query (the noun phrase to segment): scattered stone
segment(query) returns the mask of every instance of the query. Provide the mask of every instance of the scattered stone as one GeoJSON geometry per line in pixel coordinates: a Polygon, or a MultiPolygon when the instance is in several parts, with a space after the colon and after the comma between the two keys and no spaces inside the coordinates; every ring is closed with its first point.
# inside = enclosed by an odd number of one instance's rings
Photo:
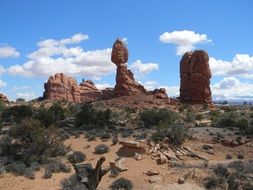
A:
{"type": "Polygon", "coordinates": [[[146,174],[146,175],[150,176],[157,175],[161,174],[159,173],[161,172],[151,169],[147,171],[146,174]]]}
{"type": "Polygon", "coordinates": [[[162,178],[159,176],[151,176],[149,179],[149,183],[153,184],[153,183],[157,182],[162,181],[162,178]]]}
{"type": "Polygon", "coordinates": [[[226,157],[226,159],[230,160],[231,158],[232,160],[232,155],[231,154],[227,154],[226,157]]]}
{"type": "Polygon", "coordinates": [[[167,158],[164,154],[160,153],[159,158],[158,160],[157,158],[157,164],[161,164],[159,165],[167,163],[167,158]]]}
{"type": "Polygon", "coordinates": [[[120,141],[119,144],[120,144],[127,148],[139,149],[145,151],[146,151],[145,148],[144,144],[137,141],[120,141]]]}
{"type": "Polygon", "coordinates": [[[202,148],[206,150],[213,149],[213,145],[207,144],[203,144],[202,148]]]}
{"type": "Polygon", "coordinates": [[[180,177],[178,180],[179,185],[180,184],[184,184],[185,182],[185,181],[184,177],[180,177]]]}
{"type": "Polygon", "coordinates": [[[244,159],[244,154],[243,153],[239,153],[237,156],[238,159],[244,159]]]}
{"type": "Polygon", "coordinates": [[[143,159],[143,156],[140,154],[136,152],[135,152],[134,156],[135,160],[137,160],[138,161],[143,159]]]}
{"type": "Polygon", "coordinates": [[[121,172],[129,170],[128,169],[125,165],[126,159],[121,157],[118,158],[114,160],[116,161],[111,161],[110,163],[110,167],[113,168],[115,168],[119,170],[121,172]]]}

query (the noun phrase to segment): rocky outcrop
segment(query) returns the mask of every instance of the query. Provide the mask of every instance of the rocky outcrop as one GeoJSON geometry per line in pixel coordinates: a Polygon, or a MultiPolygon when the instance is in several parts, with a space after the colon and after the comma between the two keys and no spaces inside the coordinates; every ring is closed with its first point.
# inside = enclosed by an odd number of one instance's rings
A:
{"type": "Polygon", "coordinates": [[[76,80],[74,78],[67,76],[62,73],[57,73],[53,76],[50,76],[50,77],[47,82],[47,83],[44,84],[44,88],[45,90],[43,96],[46,99],[64,99],[78,103],[80,102],[80,91],[77,84],[76,80]]]}
{"type": "Polygon", "coordinates": [[[80,94],[80,98],[81,102],[90,102],[99,100],[100,96],[101,96],[101,92],[99,91],[91,80],[83,80],[82,83],[79,84],[80,94]]]}
{"type": "Polygon", "coordinates": [[[128,51],[126,47],[122,41],[118,39],[114,43],[113,47],[111,57],[112,62],[116,64],[117,68],[116,83],[114,90],[116,96],[129,95],[135,93],[147,93],[147,92],[144,87],[136,82],[134,78],[133,74],[129,69],[128,71],[127,66],[126,64],[128,60],[128,51]]]}
{"type": "Polygon", "coordinates": [[[209,65],[209,57],[207,53],[205,51],[201,50],[197,50],[193,52],[186,52],[183,56],[180,62],[180,76],[181,80],[180,89],[180,101],[184,102],[193,103],[204,103],[211,104],[212,102],[210,84],[211,73],[209,65]]]}
{"type": "Polygon", "coordinates": [[[152,94],[156,97],[154,98],[161,99],[169,99],[168,94],[167,96],[166,89],[165,88],[162,88],[158,89],[154,89],[152,92],[152,94]]]}
{"type": "Polygon", "coordinates": [[[62,73],[57,73],[53,76],[50,76],[50,77],[47,82],[47,83],[44,84],[44,88],[45,90],[43,96],[44,99],[52,99],[56,100],[59,99],[63,99],[77,103],[84,102],[88,102],[95,101],[99,99],[101,95],[101,92],[97,89],[92,81],[88,80],[83,80],[81,84],[79,86],[77,83],[75,79],[71,77],[67,76],[62,73]]]}
{"type": "Polygon", "coordinates": [[[5,95],[1,93],[0,94],[0,102],[9,102],[9,101],[6,95],[5,95]]]}

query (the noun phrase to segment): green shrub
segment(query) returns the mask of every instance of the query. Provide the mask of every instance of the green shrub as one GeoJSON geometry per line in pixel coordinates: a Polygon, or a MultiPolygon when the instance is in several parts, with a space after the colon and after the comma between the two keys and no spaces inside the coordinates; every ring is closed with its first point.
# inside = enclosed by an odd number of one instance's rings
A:
{"type": "Polygon", "coordinates": [[[4,110],[3,111],[1,115],[2,120],[5,121],[10,122],[8,121],[13,121],[17,123],[21,122],[22,120],[26,118],[30,118],[32,116],[33,112],[32,107],[30,106],[25,105],[21,105],[19,106],[13,106],[8,108],[4,110]]]}
{"type": "Polygon", "coordinates": [[[112,140],[112,144],[115,145],[118,143],[119,139],[116,137],[115,136],[112,140]]]}
{"type": "Polygon", "coordinates": [[[47,164],[45,168],[45,172],[43,178],[51,178],[53,174],[54,173],[58,173],[62,172],[67,173],[71,171],[71,168],[69,167],[65,164],[58,160],[53,160],[51,161],[47,164]]]}
{"type": "Polygon", "coordinates": [[[171,144],[177,146],[181,145],[185,140],[188,129],[188,128],[183,125],[167,125],[166,123],[162,123],[164,124],[161,124],[158,130],[153,134],[152,133],[152,137],[151,137],[155,142],[165,140],[163,139],[168,138],[171,144]]]}
{"type": "Polygon", "coordinates": [[[92,141],[96,139],[96,136],[94,135],[90,135],[87,140],[88,141],[92,141]]]}
{"type": "Polygon", "coordinates": [[[97,154],[104,154],[108,152],[109,152],[109,147],[108,146],[104,144],[101,144],[97,146],[96,145],[94,153],[97,154]]]}
{"type": "Polygon", "coordinates": [[[196,120],[202,120],[203,118],[204,117],[200,114],[197,114],[196,116],[196,120]]]}
{"type": "Polygon", "coordinates": [[[35,115],[35,118],[41,122],[45,127],[49,127],[51,125],[57,125],[57,122],[61,120],[65,119],[65,111],[59,103],[54,103],[49,109],[43,108],[45,107],[40,107],[37,111],[35,115]]]}
{"type": "Polygon", "coordinates": [[[158,126],[161,122],[166,122],[171,124],[175,122],[178,118],[178,114],[174,112],[167,109],[147,109],[149,110],[145,110],[140,113],[140,121],[143,123],[144,127],[149,128],[154,126],[158,126]]]}
{"type": "Polygon", "coordinates": [[[185,121],[190,123],[194,121],[195,119],[195,114],[191,113],[192,112],[187,112],[186,116],[185,121]]]}
{"type": "Polygon", "coordinates": [[[40,122],[36,120],[32,119],[25,119],[18,125],[11,128],[10,133],[10,137],[16,140],[12,144],[12,153],[17,159],[22,160],[28,165],[32,162],[42,162],[46,159],[50,157],[55,156],[66,154],[66,150],[60,137],[58,129],[54,128],[44,128],[40,122]]]}
{"type": "Polygon", "coordinates": [[[68,178],[62,180],[61,182],[61,186],[63,190],[88,190],[86,186],[86,185],[83,184],[77,180],[76,175],[73,175],[68,178]]]}
{"type": "Polygon", "coordinates": [[[91,104],[83,104],[81,108],[80,112],[77,113],[76,118],[76,124],[78,127],[83,126],[88,126],[103,127],[111,125],[111,120],[110,122],[111,116],[111,110],[108,109],[104,111],[98,111],[93,108],[91,104]]]}
{"type": "Polygon", "coordinates": [[[112,183],[111,188],[113,190],[132,190],[133,188],[133,183],[129,180],[123,177],[120,178],[116,180],[112,183]]]}
{"type": "Polygon", "coordinates": [[[110,139],[111,137],[112,136],[108,133],[105,133],[101,134],[100,138],[103,139],[110,139]]]}
{"type": "Polygon", "coordinates": [[[249,127],[249,123],[247,119],[244,117],[237,114],[233,112],[230,112],[222,114],[214,120],[212,125],[215,127],[225,128],[232,127],[239,128],[240,130],[244,130],[248,128],[249,127]]]}
{"type": "Polygon", "coordinates": [[[84,161],[85,161],[86,157],[86,156],[83,152],[77,151],[75,151],[75,153],[74,151],[72,155],[71,153],[68,157],[68,161],[73,164],[80,163],[84,161]]]}

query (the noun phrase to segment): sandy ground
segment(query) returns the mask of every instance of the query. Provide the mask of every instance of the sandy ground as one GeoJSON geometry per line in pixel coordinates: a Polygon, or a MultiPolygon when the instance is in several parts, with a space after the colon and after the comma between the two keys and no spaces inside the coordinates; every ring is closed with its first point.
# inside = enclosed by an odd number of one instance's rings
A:
{"type": "MultiPolygon", "coordinates": [[[[87,158],[85,162],[89,162],[94,165],[100,156],[93,153],[95,146],[102,143],[110,146],[110,152],[103,155],[106,158],[105,167],[109,166],[109,161],[112,161],[119,156],[125,157],[128,170],[119,174],[119,177],[125,177],[133,182],[134,186],[134,189],[139,190],[145,189],[146,190],[159,190],[157,189],[172,190],[201,190],[202,188],[195,184],[190,184],[191,180],[182,185],[177,185],[178,178],[184,174],[182,170],[175,168],[169,168],[167,164],[157,165],[155,160],[152,160],[149,155],[145,155],[142,160],[138,161],[133,158],[129,152],[122,152],[121,145],[111,146],[111,139],[105,142],[103,142],[99,139],[89,142],[88,143],[83,134],[78,138],[71,138],[65,141],[65,145],[70,145],[73,150],[77,151],[81,151],[85,153],[87,158]],[[149,184],[149,177],[144,173],[151,169],[160,171],[160,179],[157,183],[149,184]],[[86,148],[88,144],[90,147],[86,148]]],[[[11,174],[0,175],[0,190],[61,190],[60,181],[75,173],[73,167],[70,173],[65,173],[53,174],[52,179],[44,179],[42,178],[44,171],[43,169],[36,173],[36,179],[32,180],[19,176],[15,176],[11,174]]],[[[206,157],[210,160],[225,160],[226,154],[231,153],[235,159],[237,153],[243,151],[246,159],[252,159],[253,155],[253,148],[249,146],[243,145],[235,147],[228,147],[224,146],[219,143],[213,144],[215,155],[206,153],[202,148],[203,143],[209,142],[205,135],[207,135],[204,131],[198,133],[198,139],[185,141],[185,146],[189,146],[193,150],[206,157]],[[202,134],[204,138],[200,138],[202,134]]],[[[103,177],[98,189],[108,189],[111,184],[116,178],[109,178],[109,173],[103,177]]],[[[198,161],[186,157],[184,161],[187,162],[191,162],[198,161]]],[[[202,175],[200,171],[200,176],[202,175]]]]}

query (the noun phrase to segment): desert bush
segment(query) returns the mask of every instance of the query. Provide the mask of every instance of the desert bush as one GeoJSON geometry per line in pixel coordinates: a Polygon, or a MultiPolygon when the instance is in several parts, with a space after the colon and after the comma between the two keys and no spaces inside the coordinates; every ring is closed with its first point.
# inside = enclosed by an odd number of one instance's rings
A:
{"type": "Polygon", "coordinates": [[[24,172],[24,176],[30,179],[35,179],[35,173],[34,169],[35,168],[29,167],[25,169],[24,172]]]}
{"type": "Polygon", "coordinates": [[[110,139],[111,137],[112,136],[108,133],[102,133],[100,136],[101,139],[110,139]]]}
{"type": "Polygon", "coordinates": [[[92,141],[96,139],[96,136],[94,135],[90,135],[87,140],[88,141],[92,141]]]}
{"type": "Polygon", "coordinates": [[[28,165],[33,162],[42,162],[46,159],[52,156],[57,156],[62,155],[66,153],[65,147],[59,135],[58,129],[54,128],[44,128],[40,122],[34,119],[25,119],[18,125],[11,128],[10,133],[10,137],[16,140],[12,144],[12,153],[18,160],[22,160],[28,165]]]}
{"type": "Polygon", "coordinates": [[[186,116],[185,121],[190,123],[194,121],[195,119],[195,114],[190,112],[187,112],[186,116]]]}
{"type": "Polygon", "coordinates": [[[195,119],[198,120],[202,120],[203,119],[203,115],[199,114],[197,114],[195,119]]]}
{"type": "Polygon", "coordinates": [[[112,183],[111,188],[113,190],[132,190],[133,188],[133,183],[129,180],[123,177],[120,178],[116,180],[112,183]]]}
{"type": "Polygon", "coordinates": [[[76,175],[73,175],[68,178],[63,179],[61,182],[61,186],[63,190],[88,190],[86,186],[77,180],[76,175]]]}
{"type": "Polygon", "coordinates": [[[184,141],[185,140],[188,129],[188,128],[183,125],[180,124],[176,125],[171,125],[164,123],[162,123],[158,129],[153,135],[152,133],[152,138],[155,142],[164,140],[165,138],[169,139],[170,143],[173,145],[177,146],[181,145],[184,141]]]}
{"type": "Polygon", "coordinates": [[[76,123],[77,127],[84,126],[88,126],[103,127],[111,125],[111,120],[110,122],[111,116],[111,111],[112,110],[108,109],[104,111],[98,111],[93,108],[91,104],[83,104],[80,111],[77,113],[76,118],[76,123]]]}
{"type": "Polygon", "coordinates": [[[246,117],[242,116],[239,115],[233,112],[228,112],[230,113],[225,113],[220,115],[220,116],[215,119],[214,120],[212,124],[215,127],[225,128],[232,127],[239,128],[241,130],[245,130],[249,127],[249,123],[246,117]]]}
{"type": "Polygon", "coordinates": [[[80,163],[84,161],[85,161],[86,157],[86,156],[83,152],[77,151],[74,152],[67,157],[69,158],[67,158],[69,162],[73,164],[80,163]]]}
{"type": "Polygon", "coordinates": [[[62,107],[60,103],[55,103],[48,109],[47,109],[44,107],[43,106],[39,108],[36,112],[34,117],[42,123],[45,127],[49,127],[51,125],[57,125],[57,122],[61,120],[65,119],[65,111],[62,107]]]}
{"type": "Polygon", "coordinates": [[[115,145],[118,143],[119,139],[116,137],[115,136],[112,140],[112,144],[115,145]]]}
{"type": "Polygon", "coordinates": [[[101,145],[97,145],[95,148],[95,149],[94,153],[97,154],[104,154],[108,152],[109,152],[109,147],[108,146],[104,144],[99,144],[101,145]]]}
{"type": "Polygon", "coordinates": [[[58,173],[62,172],[67,173],[71,171],[71,168],[69,167],[65,164],[58,160],[52,160],[46,165],[45,170],[45,172],[43,178],[51,178],[53,174],[54,173],[58,173]]]}
{"type": "Polygon", "coordinates": [[[178,114],[174,112],[167,109],[147,109],[149,110],[145,110],[140,113],[140,121],[143,123],[144,127],[149,128],[154,126],[158,126],[159,124],[159,123],[167,121],[166,122],[169,124],[171,124],[175,122],[178,118],[178,114]]]}
{"type": "Polygon", "coordinates": [[[221,186],[222,183],[224,183],[224,180],[221,178],[216,177],[212,176],[210,177],[205,177],[203,180],[204,187],[207,189],[215,189],[221,186]]]}
{"type": "Polygon", "coordinates": [[[33,113],[33,110],[31,106],[24,105],[21,105],[17,106],[13,106],[3,110],[2,114],[1,112],[1,117],[2,121],[6,121],[8,122],[13,121],[17,123],[21,122],[23,119],[31,117],[33,113]]]}

